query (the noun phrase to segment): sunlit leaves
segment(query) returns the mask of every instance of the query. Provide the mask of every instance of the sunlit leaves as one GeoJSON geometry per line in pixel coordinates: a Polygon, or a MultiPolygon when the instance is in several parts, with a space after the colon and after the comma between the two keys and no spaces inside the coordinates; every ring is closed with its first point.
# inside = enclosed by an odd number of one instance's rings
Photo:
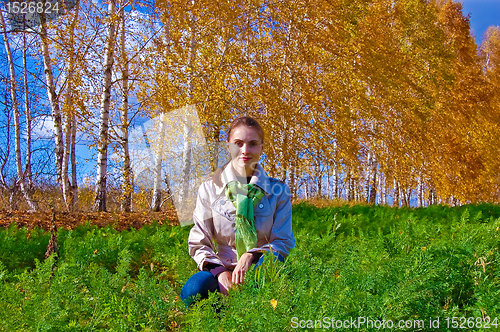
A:
{"type": "MultiPolygon", "coordinates": [[[[224,134],[232,118],[246,114],[259,119],[266,133],[264,168],[273,176],[285,178],[292,183],[309,176],[318,182],[327,167],[337,167],[346,178],[362,180],[371,168],[384,175],[386,189],[410,192],[420,185],[425,197],[432,191],[443,199],[453,197],[462,201],[493,200],[499,188],[497,159],[499,142],[500,33],[498,28],[490,28],[485,36],[480,55],[470,31],[469,20],[462,12],[461,3],[450,0],[322,0],[262,1],[258,0],[216,1],[198,0],[190,1],[158,0],[152,17],[128,16],[131,32],[133,18],[141,22],[141,29],[132,34],[127,48],[129,61],[116,61],[118,71],[126,63],[130,64],[132,87],[143,110],[151,117],[189,105],[196,105],[208,143],[216,143],[226,138],[224,134]]],[[[97,59],[104,42],[100,33],[107,18],[101,18],[96,9],[90,6],[85,14],[92,19],[80,18],[73,50],[68,40],[69,21],[60,25],[56,40],[61,42],[52,51],[57,53],[60,67],[68,66],[64,59],[74,59],[74,104],[80,118],[87,119],[85,129],[90,131],[95,110],[91,106],[100,103],[96,88],[101,82],[101,64],[97,59]]],[[[118,88],[110,109],[119,108],[118,88]]]]}

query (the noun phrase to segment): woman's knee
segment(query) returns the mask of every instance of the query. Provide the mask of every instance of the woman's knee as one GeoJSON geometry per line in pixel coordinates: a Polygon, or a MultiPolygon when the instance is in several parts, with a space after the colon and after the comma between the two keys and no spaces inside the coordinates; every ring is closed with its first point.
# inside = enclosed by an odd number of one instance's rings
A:
{"type": "Polygon", "coordinates": [[[199,293],[201,299],[208,298],[209,292],[214,292],[219,290],[217,278],[214,277],[210,272],[206,271],[200,271],[195,274],[186,282],[181,291],[181,295],[180,296],[183,302],[188,306],[195,302],[199,293]]]}

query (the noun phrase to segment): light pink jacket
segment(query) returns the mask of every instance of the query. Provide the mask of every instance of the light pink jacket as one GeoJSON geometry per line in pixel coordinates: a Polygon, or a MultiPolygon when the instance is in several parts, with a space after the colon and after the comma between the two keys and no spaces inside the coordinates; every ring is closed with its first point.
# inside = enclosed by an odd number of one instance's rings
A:
{"type": "MultiPolygon", "coordinates": [[[[231,270],[237,265],[237,255],[235,245],[235,206],[225,198],[225,186],[230,182],[237,179],[230,163],[221,174],[222,188],[215,184],[212,177],[201,184],[199,190],[196,205],[193,215],[194,225],[190,232],[189,239],[189,252],[198,265],[199,270],[202,270],[205,263],[213,263],[222,265],[231,270]]],[[[271,245],[273,252],[278,252],[286,258],[295,245],[295,241],[292,229],[292,207],[289,187],[284,183],[267,175],[261,166],[257,165],[250,183],[255,184],[265,191],[265,195],[254,209],[255,221],[257,233],[257,247],[248,252],[259,252],[268,251],[271,245]]]]}

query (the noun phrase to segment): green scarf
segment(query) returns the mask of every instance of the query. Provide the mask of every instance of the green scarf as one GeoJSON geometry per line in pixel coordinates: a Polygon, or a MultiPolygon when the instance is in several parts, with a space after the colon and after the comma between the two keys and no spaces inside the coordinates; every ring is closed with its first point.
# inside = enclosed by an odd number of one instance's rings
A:
{"type": "Polygon", "coordinates": [[[242,254],[257,246],[257,234],[255,224],[255,219],[253,211],[254,207],[258,204],[264,195],[263,190],[254,184],[242,184],[237,181],[232,181],[226,185],[225,195],[228,200],[232,202],[236,209],[235,240],[238,261],[242,254]]]}

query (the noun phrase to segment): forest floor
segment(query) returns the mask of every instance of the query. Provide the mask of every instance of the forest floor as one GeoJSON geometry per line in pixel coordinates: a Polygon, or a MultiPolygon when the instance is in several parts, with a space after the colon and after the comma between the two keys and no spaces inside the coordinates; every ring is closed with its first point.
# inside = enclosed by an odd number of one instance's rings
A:
{"type": "MultiPolygon", "coordinates": [[[[179,224],[175,208],[168,207],[167,210],[159,212],[132,212],[128,213],[118,212],[88,212],[84,211],[68,212],[56,212],[55,216],[55,220],[57,228],[73,229],[78,226],[88,223],[102,227],[110,225],[115,229],[119,231],[128,230],[132,228],[138,229],[155,221],[161,224],[177,225],[179,224]]],[[[19,229],[25,227],[29,230],[38,227],[46,231],[50,230],[52,215],[51,211],[28,212],[26,211],[16,211],[0,209],[0,227],[5,228],[9,227],[12,223],[16,223],[19,229]]],[[[329,207],[337,207],[347,205],[353,206],[356,202],[351,202],[333,199],[324,199],[316,198],[307,200],[303,199],[294,200],[291,204],[295,205],[306,201],[318,208],[329,207]]]]}
{"type": "MultiPolygon", "coordinates": [[[[129,213],[105,212],[56,212],[55,217],[56,226],[59,228],[73,229],[78,226],[89,222],[93,225],[100,227],[104,227],[111,224],[117,231],[128,230],[132,228],[138,229],[145,225],[156,221],[160,224],[178,225],[178,221],[175,209],[170,209],[166,211],[156,212],[133,212],[129,213]]],[[[51,227],[52,213],[49,211],[33,212],[0,210],[0,227],[5,228],[9,227],[12,223],[16,223],[19,228],[25,227],[31,229],[38,227],[48,231],[51,227]]]]}

